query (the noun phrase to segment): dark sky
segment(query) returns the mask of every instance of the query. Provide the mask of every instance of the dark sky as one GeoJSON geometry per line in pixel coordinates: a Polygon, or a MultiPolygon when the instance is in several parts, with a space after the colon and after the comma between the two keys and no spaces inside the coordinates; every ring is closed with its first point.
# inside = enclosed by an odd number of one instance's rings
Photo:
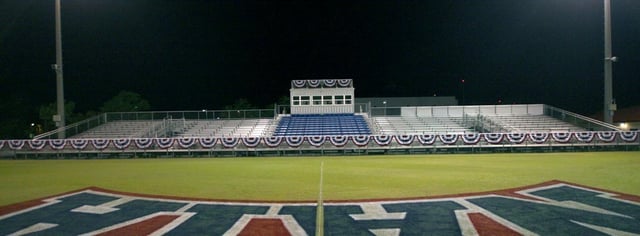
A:
{"type": "MultiPolygon", "coordinates": [[[[462,96],[461,78],[465,80],[465,104],[495,104],[499,98],[505,103],[544,103],[588,115],[603,109],[603,0],[468,0],[426,1],[232,1],[147,0],[62,0],[65,98],[77,103],[77,111],[98,110],[101,104],[122,90],[135,91],[149,100],[154,110],[185,110],[221,108],[242,97],[264,106],[287,94],[292,79],[353,78],[357,97],[394,96],[429,96],[436,95],[462,96]]],[[[39,105],[55,102],[55,75],[49,65],[55,63],[54,18],[54,0],[0,0],[0,99],[15,102],[36,110],[39,105]]],[[[614,65],[614,95],[620,107],[640,104],[640,0],[612,0],[613,32],[613,54],[621,59],[614,65]]]]}

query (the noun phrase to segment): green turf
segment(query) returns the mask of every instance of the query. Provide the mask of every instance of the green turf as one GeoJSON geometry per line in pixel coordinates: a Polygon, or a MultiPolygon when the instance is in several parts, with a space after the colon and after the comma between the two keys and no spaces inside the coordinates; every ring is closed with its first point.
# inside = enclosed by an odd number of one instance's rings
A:
{"type": "Polygon", "coordinates": [[[632,194],[640,195],[640,152],[583,152],[579,153],[436,155],[344,157],[230,158],[199,158],[103,160],[0,160],[0,206],[92,186],[130,192],[176,196],[219,199],[256,200],[304,200],[315,201],[318,196],[319,170],[320,164],[324,160],[324,182],[323,197],[325,201],[349,199],[402,198],[495,190],[533,184],[555,179],[632,194]]]}

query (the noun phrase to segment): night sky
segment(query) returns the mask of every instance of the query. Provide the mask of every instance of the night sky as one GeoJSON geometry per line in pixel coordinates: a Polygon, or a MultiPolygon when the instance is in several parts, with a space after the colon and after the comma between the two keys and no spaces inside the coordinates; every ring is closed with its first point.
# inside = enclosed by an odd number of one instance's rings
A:
{"type": "MultiPolygon", "coordinates": [[[[503,104],[545,103],[587,115],[600,111],[603,105],[603,0],[526,0],[368,1],[219,1],[162,0],[62,0],[62,18],[65,98],[78,104],[76,111],[99,110],[101,104],[122,90],[137,92],[150,102],[154,110],[181,110],[220,109],[241,97],[263,107],[288,94],[291,79],[353,78],[357,97],[426,96],[463,96],[460,80],[465,79],[465,104],[495,104],[499,98],[503,104]]],[[[54,0],[1,0],[0,6],[0,99],[5,101],[4,109],[12,109],[7,103],[24,105],[37,118],[37,106],[55,102],[55,75],[50,65],[55,63],[54,0]]],[[[620,59],[614,66],[614,96],[620,108],[640,104],[640,0],[612,0],[613,54],[620,59]]]]}

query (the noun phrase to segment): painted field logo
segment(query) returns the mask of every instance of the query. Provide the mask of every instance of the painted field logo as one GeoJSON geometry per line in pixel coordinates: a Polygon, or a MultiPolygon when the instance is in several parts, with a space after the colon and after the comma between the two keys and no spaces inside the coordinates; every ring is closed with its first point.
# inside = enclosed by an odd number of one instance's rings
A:
{"type": "MultiPolygon", "coordinates": [[[[587,187],[559,181],[552,181],[537,185],[501,191],[431,198],[392,200],[378,200],[351,202],[324,202],[324,233],[331,235],[502,235],[640,235],[640,197],[587,187]]],[[[317,207],[315,203],[285,203],[231,202],[193,199],[182,199],[116,192],[97,188],[89,188],[70,193],[8,206],[0,207],[0,235],[23,235],[32,233],[50,235],[139,235],[144,234],[167,235],[313,235],[316,230],[316,213],[317,207]]]]}

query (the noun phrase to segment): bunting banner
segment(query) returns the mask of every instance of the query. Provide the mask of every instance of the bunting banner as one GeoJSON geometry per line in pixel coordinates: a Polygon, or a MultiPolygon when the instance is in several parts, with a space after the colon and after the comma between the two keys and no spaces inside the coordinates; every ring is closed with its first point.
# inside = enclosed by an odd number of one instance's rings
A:
{"type": "Polygon", "coordinates": [[[456,143],[458,139],[458,135],[454,134],[440,134],[439,137],[442,143],[447,145],[451,145],[456,143]]]}
{"type": "Polygon", "coordinates": [[[225,137],[221,138],[221,140],[222,145],[226,148],[234,148],[238,145],[239,141],[239,138],[233,137],[225,137]]]}
{"type": "Polygon", "coordinates": [[[199,137],[199,142],[201,146],[201,147],[206,148],[210,148],[214,147],[217,142],[217,138],[213,137],[201,137],[200,139],[199,137]]]}
{"type": "Polygon", "coordinates": [[[177,138],[176,140],[179,146],[185,149],[187,149],[191,147],[196,143],[196,139],[192,137],[184,137],[180,138],[177,138]]]}
{"type": "Polygon", "coordinates": [[[466,133],[461,135],[463,142],[470,145],[476,144],[480,141],[481,137],[482,136],[478,133],[466,133]]]}
{"type": "Polygon", "coordinates": [[[174,143],[175,140],[172,138],[157,138],[156,141],[157,144],[160,149],[168,149],[172,147],[174,143]]]}
{"type": "Polygon", "coordinates": [[[549,134],[547,133],[529,133],[529,137],[531,141],[537,144],[541,144],[546,142],[548,138],[549,134]]]}
{"type": "Polygon", "coordinates": [[[107,139],[92,139],[91,142],[92,146],[96,149],[100,150],[104,149],[108,146],[110,141],[107,139]]]}
{"type": "Polygon", "coordinates": [[[576,132],[578,133],[574,133],[575,138],[579,141],[584,143],[588,143],[592,142],[592,141],[594,137],[595,136],[593,132],[576,132]]]}
{"type": "Polygon", "coordinates": [[[272,148],[278,147],[281,143],[282,141],[282,137],[276,136],[269,136],[271,137],[267,137],[263,138],[265,145],[272,148]]]}
{"type": "Polygon", "coordinates": [[[551,137],[552,135],[553,140],[559,143],[567,143],[570,141],[571,137],[571,133],[567,132],[554,132],[556,133],[552,133],[551,137]]]}
{"type": "Polygon", "coordinates": [[[242,141],[245,146],[250,148],[254,148],[258,146],[260,144],[261,138],[257,137],[246,137],[242,138],[242,141]]]}
{"type": "Polygon", "coordinates": [[[409,135],[404,134],[400,135],[397,135],[394,137],[396,141],[398,144],[407,146],[412,144],[414,142],[415,138],[415,136],[413,135],[409,135]]]}
{"type": "Polygon", "coordinates": [[[527,135],[523,133],[508,133],[507,135],[507,139],[508,139],[510,143],[515,144],[520,144],[524,142],[526,138],[527,135]]]}
{"type": "Polygon", "coordinates": [[[373,136],[374,142],[379,146],[385,146],[389,145],[392,141],[393,140],[393,136],[389,135],[375,135],[377,136],[373,136]]]}
{"type": "Polygon", "coordinates": [[[300,136],[287,136],[285,139],[287,143],[290,147],[299,147],[304,141],[304,137],[300,136]]]}
{"type": "Polygon", "coordinates": [[[324,80],[324,86],[327,87],[332,87],[336,86],[336,80],[332,79],[327,79],[329,80],[324,80]]]}
{"type": "Polygon", "coordinates": [[[417,137],[419,142],[423,145],[431,145],[435,143],[436,139],[436,135],[432,134],[424,134],[422,135],[418,135],[417,137]]]}
{"type": "Polygon", "coordinates": [[[622,140],[626,142],[634,142],[637,140],[638,136],[638,132],[632,131],[624,131],[619,133],[622,140]]]}
{"type": "Polygon", "coordinates": [[[309,86],[309,87],[314,88],[318,88],[320,85],[321,84],[319,80],[308,80],[307,83],[309,86]]]}
{"type": "Polygon", "coordinates": [[[338,80],[338,86],[341,87],[350,87],[352,82],[352,80],[350,79],[342,79],[338,80]]]}
{"type": "Polygon", "coordinates": [[[505,134],[499,133],[487,133],[483,135],[485,140],[490,144],[499,144],[503,141],[504,135],[505,134]]]}
{"type": "Polygon", "coordinates": [[[67,143],[65,139],[51,139],[53,140],[49,140],[49,143],[50,147],[56,150],[60,150],[65,148],[66,144],[67,143]]]}
{"type": "Polygon", "coordinates": [[[346,145],[349,140],[349,136],[331,136],[329,139],[330,143],[335,146],[338,147],[342,147],[346,145]]]}
{"type": "Polygon", "coordinates": [[[90,142],[86,139],[72,139],[68,141],[72,147],[73,148],[77,150],[84,150],[87,146],[89,143],[90,142]]]}
{"type": "Polygon", "coordinates": [[[140,149],[146,149],[150,147],[153,143],[153,139],[149,138],[138,138],[134,140],[135,146],[140,149]]]}
{"type": "Polygon", "coordinates": [[[9,148],[13,150],[21,150],[23,147],[25,143],[25,141],[23,140],[9,140],[8,143],[9,148]]]}
{"type": "Polygon", "coordinates": [[[615,139],[615,132],[611,131],[600,131],[602,132],[597,132],[598,139],[601,141],[609,143],[614,141],[615,139]]]}
{"type": "Polygon", "coordinates": [[[304,80],[293,80],[292,83],[293,87],[296,88],[301,88],[305,87],[306,83],[306,81],[304,80]]]}
{"type": "Polygon", "coordinates": [[[46,144],[46,141],[38,139],[31,139],[33,140],[29,140],[28,143],[29,147],[33,150],[40,150],[44,148],[46,144]]]}
{"type": "Polygon", "coordinates": [[[0,150],[4,147],[5,141],[4,140],[0,140],[0,150]]]}
{"type": "Polygon", "coordinates": [[[317,147],[321,146],[325,143],[326,139],[326,137],[324,136],[309,136],[311,137],[307,137],[307,142],[311,145],[315,147],[317,147]]]}
{"type": "Polygon", "coordinates": [[[131,139],[125,138],[122,138],[118,139],[114,139],[113,142],[114,146],[118,149],[123,150],[121,149],[126,149],[130,144],[131,143],[131,139]]]}
{"type": "Polygon", "coordinates": [[[360,135],[356,136],[353,136],[352,139],[353,143],[358,146],[367,146],[370,140],[370,136],[360,135]]]}

